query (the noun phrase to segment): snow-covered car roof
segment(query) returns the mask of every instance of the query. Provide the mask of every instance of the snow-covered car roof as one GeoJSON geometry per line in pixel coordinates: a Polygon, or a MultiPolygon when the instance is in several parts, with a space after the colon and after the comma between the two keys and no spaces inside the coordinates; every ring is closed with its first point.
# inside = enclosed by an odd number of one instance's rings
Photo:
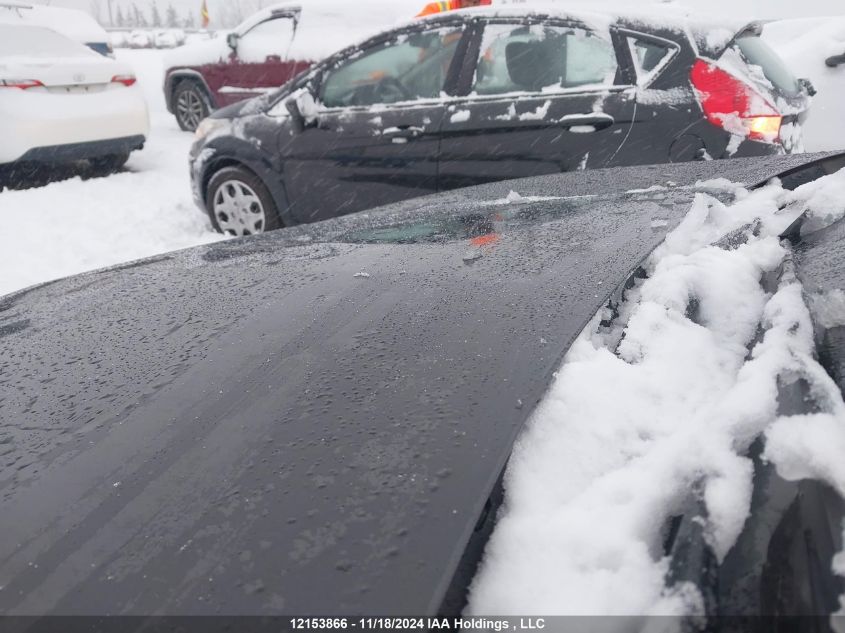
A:
{"type": "Polygon", "coordinates": [[[242,33],[258,23],[267,19],[275,12],[298,10],[300,14],[296,37],[290,53],[291,57],[317,61],[341,49],[414,18],[425,3],[418,0],[369,0],[365,8],[356,8],[346,0],[308,0],[304,2],[288,2],[276,4],[257,13],[239,26],[235,31],[242,33]]]}
{"type": "MultiPolygon", "coordinates": [[[[603,4],[599,7],[569,2],[556,2],[552,0],[543,0],[536,2],[519,2],[515,0],[495,0],[492,6],[476,7],[459,10],[451,13],[491,17],[506,17],[547,16],[576,21],[598,30],[607,30],[611,25],[640,26],[650,32],[660,29],[687,33],[699,52],[708,56],[718,56],[737,34],[750,29],[756,29],[756,23],[737,15],[727,15],[715,18],[682,7],[661,5],[659,9],[635,9],[622,5],[603,4]]],[[[440,13],[418,19],[435,20],[448,14],[440,13]]]]}
{"type": "Polygon", "coordinates": [[[109,38],[107,33],[96,21],[93,17],[83,11],[47,6],[29,4],[5,0],[0,3],[0,23],[21,24],[25,23],[50,28],[64,35],[77,42],[84,44],[108,42],[109,38]]]}

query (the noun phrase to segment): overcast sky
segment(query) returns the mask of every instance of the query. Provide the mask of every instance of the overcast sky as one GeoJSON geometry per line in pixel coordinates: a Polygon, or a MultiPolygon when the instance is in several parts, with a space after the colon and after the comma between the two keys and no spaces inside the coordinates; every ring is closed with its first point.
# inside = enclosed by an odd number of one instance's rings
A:
{"type": "MultiPolygon", "coordinates": [[[[707,14],[738,12],[762,18],[795,17],[845,14],[845,0],[674,0],[679,3],[707,14]]],[[[198,15],[203,0],[156,0],[162,11],[171,1],[181,14],[191,11],[198,15]]],[[[89,10],[92,0],[31,0],[39,4],[47,4],[89,10]]],[[[241,1],[245,6],[258,0],[207,0],[212,19],[215,13],[222,5],[241,1]]],[[[654,5],[657,0],[629,0],[625,4],[632,7],[654,5]]],[[[366,5],[366,0],[349,0],[350,6],[362,11],[366,5]]],[[[140,9],[147,9],[153,0],[135,0],[140,9]]],[[[133,0],[111,0],[114,7],[118,4],[129,6],[133,0]]],[[[593,0],[590,4],[600,7],[606,0],[593,0]]],[[[109,0],[99,0],[104,8],[109,0]]],[[[299,0],[304,4],[316,0],[299,0]]],[[[420,0],[422,6],[429,0],[420,0]]],[[[618,5],[620,0],[611,0],[618,5]]]]}

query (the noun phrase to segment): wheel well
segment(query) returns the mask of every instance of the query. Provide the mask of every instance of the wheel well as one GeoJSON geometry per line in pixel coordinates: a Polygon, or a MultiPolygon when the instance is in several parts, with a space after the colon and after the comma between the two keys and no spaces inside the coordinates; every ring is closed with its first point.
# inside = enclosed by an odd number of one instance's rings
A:
{"type": "Polygon", "coordinates": [[[174,73],[169,80],[168,101],[170,105],[169,109],[172,113],[175,107],[174,105],[174,98],[179,87],[185,83],[194,83],[205,95],[212,110],[216,108],[213,98],[205,82],[200,78],[191,74],[184,74],[174,73]]]}
{"type": "Polygon", "coordinates": [[[202,190],[203,202],[208,206],[207,192],[210,181],[216,173],[225,168],[230,167],[239,167],[249,172],[258,178],[260,178],[255,172],[243,163],[231,158],[222,158],[212,162],[206,169],[202,179],[202,190]]]}
{"type": "Polygon", "coordinates": [[[204,207],[209,211],[208,188],[210,181],[220,170],[230,167],[238,167],[248,172],[261,182],[273,201],[281,226],[289,226],[299,223],[289,215],[289,207],[287,203],[287,195],[283,186],[276,185],[276,188],[260,175],[256,170],[239,160],[228,157],[221,157],[216,159],[212,158],[201,176],[201,194],[204,207]]]}

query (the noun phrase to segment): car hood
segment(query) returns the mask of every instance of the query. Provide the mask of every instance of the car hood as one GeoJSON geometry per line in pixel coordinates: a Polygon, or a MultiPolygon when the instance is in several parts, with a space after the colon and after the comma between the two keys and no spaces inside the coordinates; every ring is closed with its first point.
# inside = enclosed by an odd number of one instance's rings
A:
{"type": "Polygon", "coordinates": [[[591,172],[490,185],[311,226],[202,247],[51,283],[0,299],[0,612],[13,615],[226,614],[422,614],[442,611],[451,589],[475,562],[468,544],[492,520],[489,501],[520,429],[542,397],[574,338],[688,211],[697,180],[723,176],[750,184],[811,160],[808,156],[591,172]]]}

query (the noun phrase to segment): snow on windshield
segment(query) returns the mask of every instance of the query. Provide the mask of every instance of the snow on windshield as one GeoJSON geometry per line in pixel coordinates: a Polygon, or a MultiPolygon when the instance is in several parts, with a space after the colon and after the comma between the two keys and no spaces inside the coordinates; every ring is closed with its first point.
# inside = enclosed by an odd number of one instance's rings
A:
{"type": "Polygon", "coordinates": [[[62,57],[91,57],[96,55],[85,47],[49,29],[41,27],[4,24],[0,23],[0,58],[5,57],[49,58],[62,57]]]}
{"type": "MultiPolygon", "coordinates": [[[[695,586],[683,583],[667,586],[669,563],[661,548],[662,528],[689,500],[690,490],[700,490],[706,516],[701,518],[708,543],[720,562],[735,544],[748,516],[752,492],[753,465],[746,453],[757,436],[765,438],[765,456],[785,479],[818,478],[845,495],[845,405],[835,383],[814,358],[813,324],[799,284],[791,270],[790,252],[777,236],[803,211],[809,210],[811,225],[821,226],[845,215],[845,170],[789,193],[776,182],[753,192],[718,181],[707,187],[730,190],[736,200],[728,205],[699,192],[689,213],[645,265],[647,276],[628,291],[611,326],[608,311],[598,316],[571,349],[547,395],[516,444],[505,479],[506,498],[470,596],[469,614],[649,615],[702,613],[704,601],[695,586]],[[790,381],[805,379],[822,410],[815,414],[786,417],[778,415],[778,380],[790,381]],[[780,271],[779,281],[764,289],[760,279],[780,271]]],[[[845,554],[835,559],[836,570],[845,576],[845,554]]]]}

